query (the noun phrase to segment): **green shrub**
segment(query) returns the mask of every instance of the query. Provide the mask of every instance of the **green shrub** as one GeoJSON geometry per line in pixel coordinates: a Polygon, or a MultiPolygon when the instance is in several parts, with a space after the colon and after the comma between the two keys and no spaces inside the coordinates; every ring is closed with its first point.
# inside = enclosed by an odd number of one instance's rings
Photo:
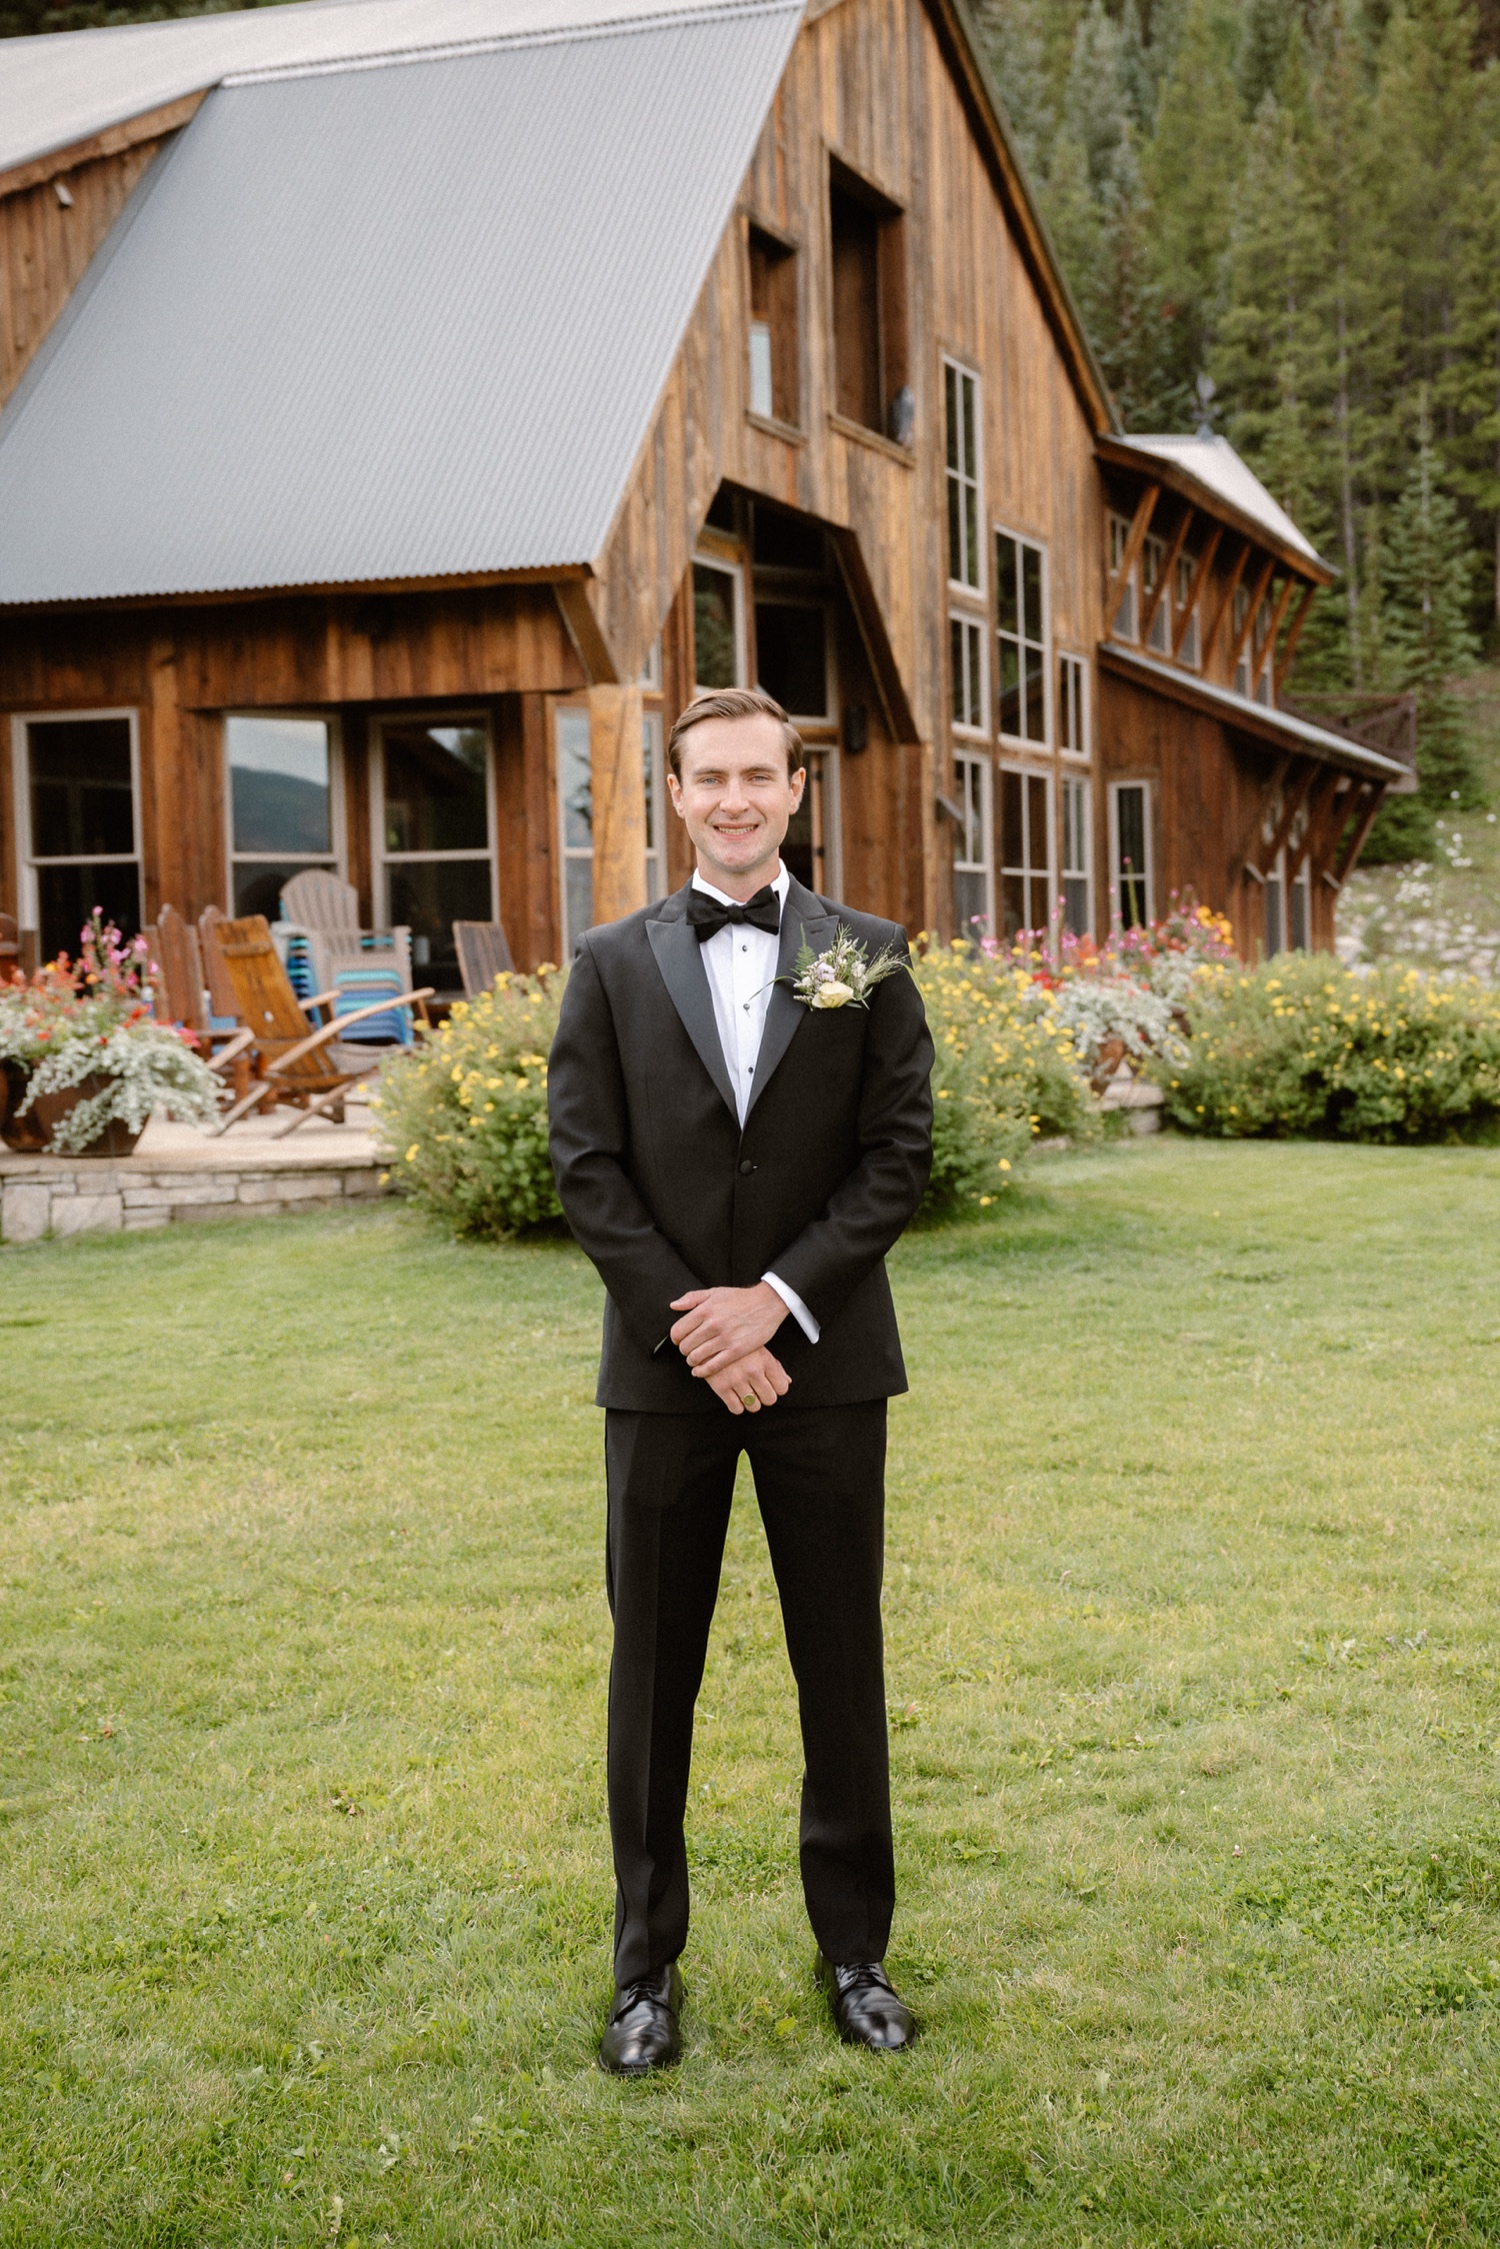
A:
{"type": "Polygon", "coordinates": [[[445,1220],[460,1235],[499,1239],[562,1217],[548,1150],[547,1063],[566,975],[543,968],[536,976],[502,975],[492,990],[455,1005],[445,1024],[384,1064],[374,1102],[377,1127],[394,1183],[418,1205],[445,1220]]]}
{"type": "Polygon", "coordinates": [[[1187,1064],[1158,1066],[1169,1114],[1182,1128],[1228,1136],[1304,1134],[1389,1143],[1474,1137],[1500,1119],[1500,996],[1471,981],[1448,982],[1408,967],[1355,976],[1325,955],[1281,955],[1254,971],[1212,970],[1201,973],[1186,1004],[1192,1044],[1187,1064]]]}
{"type": "Polygon", "coordinates": [[[921,1214],[932,1218],[964,1207],[987,1206],[1014,1180],[1016,1164],[1035,1138],[1067,1134],[1077,1138],[1093,1129],[1097,1112],[1078,1070],[1071,1034],[1057,1021],[1054,993],[1008,959],[987,958],[961,941],[920,955],[913,968],[934,1040],[934,1156],[932,1176],[921,1214]]]}

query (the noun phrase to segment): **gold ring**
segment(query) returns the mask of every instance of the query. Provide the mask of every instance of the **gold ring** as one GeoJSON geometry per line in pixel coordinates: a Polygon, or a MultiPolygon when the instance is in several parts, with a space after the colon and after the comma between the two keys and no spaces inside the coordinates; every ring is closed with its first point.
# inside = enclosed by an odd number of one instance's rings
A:
{"type": "Polygon", "coordinates": [[[758,1403],[758,1399],[754,1393],[743,1394],[742,1403],[747,1407],[753,1407],[758,1403]]]}

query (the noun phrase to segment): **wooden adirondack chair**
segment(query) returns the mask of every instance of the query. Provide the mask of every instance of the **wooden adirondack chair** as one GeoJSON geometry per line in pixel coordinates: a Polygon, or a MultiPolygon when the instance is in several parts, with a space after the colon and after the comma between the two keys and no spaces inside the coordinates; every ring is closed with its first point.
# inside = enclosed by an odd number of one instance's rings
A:
{"type": "Polygon", "coordinates": [[[188,1032],[199,1055],[217,1071],[232,1076],[237,1099],[247,1093],[249,1085],[248,1053],[254,1034],[231,1018],[215,1024],[206,995],[205,973],[198,933],[170,904],[162,905],[155,925],[146,932],[158,973],[155,982],[155,1010],[158,1018],[188,1032]]]}
{"type": "Polygon", "coordinates": [[[451,924],[466,996],[490,989],[499,974],[514,971],[514,962],[503,925],[498,922],[456,921],[451,924]]]}
{"type": "MultiPolygon", "coordinates": [[[[384,931],[364,931],[359,925],[357,890],[329,870],[312,868],[292,878],[282,887],[281,902],[286,924],[296,928],[304,938],[316,987],[334,994],[332,1013],[346,1023],[380,992],[391,992],[395,1003],[385,1024],[370,1016],[358,1037],[410,1043],[410,1027],[401,1023],[396,1009],[413,988],[410,929],[404,926],[384,931]]],[[[424,1000],[415,1004],[423,1020],[430,1020],[424,1000]]]]}
{"type": "Polygon", "coordinates": [[[408,1005],[432,995],[430,987],[396,1004],[388,995],[353,1013],[309,1031],[309,1012],[331,1004],[334,994],[325,992],[299,1002],[271,938],[268,921],[260,915],[213,923],[212,938],[235,997],[237,1015],[252,1035],[257,1075],[246,1095],[231,1108],[219,1126],[221,1132],[254,1108],[286,1101],[298,1104],[301,1111],[275,1138],[297,1129],[313,1115],[332,1113],[335,1121],[342,1121],[344,1096],[351,1086],[374,1074],[380,1063],[368,1049],[346,1043],[340,1034],[364,1014],[388,1013],[394,1004],[408,1005]]]}

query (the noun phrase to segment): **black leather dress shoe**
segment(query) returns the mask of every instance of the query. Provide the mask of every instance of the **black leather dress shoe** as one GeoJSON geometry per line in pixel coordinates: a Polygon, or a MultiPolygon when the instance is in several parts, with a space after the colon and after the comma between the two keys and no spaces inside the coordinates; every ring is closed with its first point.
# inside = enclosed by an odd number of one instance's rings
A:
{"type": "Polygon", "coordinates": [[[819,1956],[818,1975],[827,1990],[834,2023],[844,2041],[879,2051],[901,2050],[911,2045],[916,2035],[915,2018],[894,1991],[880,1963],[834,1964],[819,1956]]]}
{"type": "Polygon", "coordinates": [[[601,2044],[599,2059],[601,2067],[617,2074],[640,2075],[674,2064],[680,2056],[678,2017],[684,1995],[683,1979],[675,1962],[660,1971],[618,1989],[613,2010],[601,2044]]]}

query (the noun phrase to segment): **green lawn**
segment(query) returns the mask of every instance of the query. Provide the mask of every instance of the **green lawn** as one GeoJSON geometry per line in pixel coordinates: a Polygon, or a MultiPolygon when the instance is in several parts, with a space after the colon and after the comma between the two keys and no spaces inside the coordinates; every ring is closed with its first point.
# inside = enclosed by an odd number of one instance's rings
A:
{"type": "Polygon", "coordinates": [[[1052,1161],[1000,1219],[909,1240],[895,1262],[915,1391],[894,1409],[888,1610],[900,1904],[891,1965],[925,2023],[914,2055],[885,2061],[838,2048],[821,2011],[795,1876],[796,1725],[754,1505],[738,1510],[701,1719],[691,1838],[698,1887],[683,2067],[669,2080],[621,2085],[596,2071],[611,1907],[601,1761],[608,1626],[601,1585],[600,1421],[590,1402],[600,1292],[575,1250],[456,1248],[398,1209],[0,1251],[0,2244],[345,2243],[1235,2245],[1492,2243],[1500,2233],[1500,1634],[1500,1153],[1164,1143],[1052,1161]]]}

